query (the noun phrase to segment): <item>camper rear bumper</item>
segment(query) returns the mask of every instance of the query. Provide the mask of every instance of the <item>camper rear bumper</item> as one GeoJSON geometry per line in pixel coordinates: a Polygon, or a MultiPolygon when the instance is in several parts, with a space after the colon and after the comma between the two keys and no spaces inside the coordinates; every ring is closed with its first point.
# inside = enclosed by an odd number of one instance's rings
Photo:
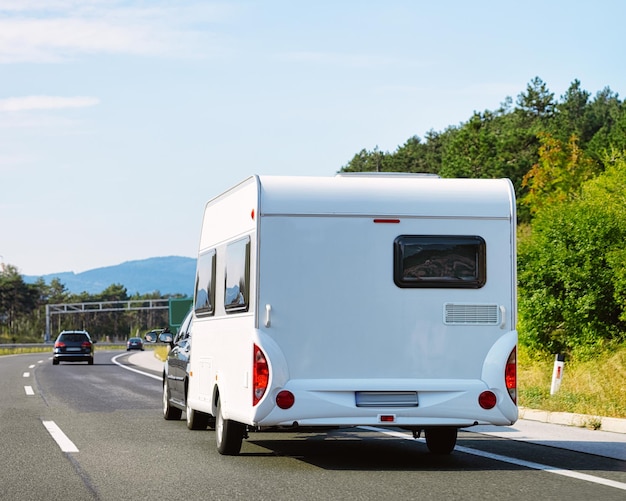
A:
{"type": "Polygon", "coordinates": [[[504,388],[489,388],[484,381],[426,380],[386,380],[376,382],[355,380],[330,381],[318,380],[291,380],[282,388],[276,389],[267,397],[274,397],[280,390],[289,390],[295,397],[295,403],[290,409],[280,409],[270,401],[257,410],[251,424],[258,426],[332,426],[381,425],[405,427],[452,426],[463,427],[475,425],[511,425],[518,419],[518,409],[504,388]],[[478,401],[479,395],[488,389],[498,397],[495,407],[483,410],[478,401]],[[270,405],[270,410],[261,417],[260,413],[270,405]]]}

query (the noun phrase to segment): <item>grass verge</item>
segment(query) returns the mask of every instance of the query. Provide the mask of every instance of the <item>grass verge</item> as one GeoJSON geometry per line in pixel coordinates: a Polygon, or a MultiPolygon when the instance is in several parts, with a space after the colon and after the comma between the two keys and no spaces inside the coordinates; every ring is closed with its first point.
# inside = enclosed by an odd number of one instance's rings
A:
{"type": "Polygon", "coordinates": [[[518,347],[518,375],[519,405],[528,408],[556,412],[565,412],[606,417],[626,418],[626,343],[616,349],[599,354],[593,360],[577,361],[565,361],[560,388],[554,395],[550,395],[554,359],[553,355],[538,356],[527,352],[523,346],[518,347]]]}
{"type": "Polygon", "coordinates": [[[170,349],[170,345],[156,345],[154,349],[155,357],[161,361],[165,362],[168,353],[170,349]]]}
{"type": "MultiPolygon", "coordinates": [[[[52,354],[53,347],[52,343],[47,345],[23,347],[11,347],[9,348],[0,346],[0,356],[5,355],[9,355],[31,353],[50,353],[51,356],[52,354]]],[[[124,344],[115,345],[111,344],[104,346],[96,344],[95,351],[108,350],[121,350],[126,349],[126,345],[124,344]]]]}

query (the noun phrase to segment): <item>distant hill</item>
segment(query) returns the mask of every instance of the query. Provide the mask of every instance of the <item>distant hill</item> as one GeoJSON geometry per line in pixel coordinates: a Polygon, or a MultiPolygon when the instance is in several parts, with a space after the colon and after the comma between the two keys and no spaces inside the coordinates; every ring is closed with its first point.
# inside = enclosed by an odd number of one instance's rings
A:
{"type": "Polygon", "coordinates": [[[41,277],[48,285],[52,279],[57,278],[63,283],[68,291],[77,294],[84,292],[91,294],[97,294],[113,284],[120,284],[125,287],[129,295],[137,294],[147,294],[157,291],[163,294],[180,294],[191,296],[193,292],[196,268],[196,259],[187,257],[174,256],[158,257],[125,262],[118,265],[99,268],[79,273],[69,272],[54,273],[41,276],[24,276],[25,283],[33,283],[41,277]]]}

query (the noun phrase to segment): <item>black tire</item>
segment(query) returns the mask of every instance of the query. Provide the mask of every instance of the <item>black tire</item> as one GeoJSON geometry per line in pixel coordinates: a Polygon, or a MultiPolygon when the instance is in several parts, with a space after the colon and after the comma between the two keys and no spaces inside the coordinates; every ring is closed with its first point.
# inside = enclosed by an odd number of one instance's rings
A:
{"type": "Polygon", "coordinates": [[[162,407],[163,411],[163,415],[166,420],[179,420],[182,414],[182,410],[172,406],[169,401],[170,395],[169,388],[167,383],[167,379],[165,379],[163,385],[162,407]]]}
{"type": "Polygon", "coordinates": [[[55,358],[53,358],[53,362],[52,360],[53,365],[59,365],[59,360],[55,358]]]}
{"type": "Polygon", "coordinates": [[[425,433],[426,444],[430,452],[434,454],[450,454],[456,445],[457,437],[457,429],[452,427],[438,427],[427,429],[425,433]]]}
{"type": "Polygon", "coordinates": [[[215,432],[217,448],[218,452],[223,455],[238,455],[241,449],[241,447],[245,430],[245,425],[241,423],[223,418],[221,410],[221,403],[218,399],[216,417],[215,432]]]}
{"type": "Polygon", "coordinates": [[[93,365],[94,363],[94,359],[93,357],[88,360],[88,365],[93,365]]]}
{"type": "Polygon", "coordinates": [[[188,429],[193,430],[204,430],[208,427],[209,415],[205,413],[192,409],[187,402],[186,405],[186,421],[188,429]]]}
{"type": "Polygon", "coordinates": [[[208,417],[208,422],[207,424],[208,428],[214,430],[216,426],[216,418],[212,415],[209,414],[208,417]]]}

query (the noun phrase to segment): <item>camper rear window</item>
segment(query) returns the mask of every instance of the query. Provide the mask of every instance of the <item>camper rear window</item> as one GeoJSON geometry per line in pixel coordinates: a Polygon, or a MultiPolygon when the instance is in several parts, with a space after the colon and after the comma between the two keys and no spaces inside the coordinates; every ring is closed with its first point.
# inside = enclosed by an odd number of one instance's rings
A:
{"type": "Polygon", "coordinates": [[[228,245],[226,251],[226,274],[224,302],[224,306],[227,313],[239,312],[248,310],[249,304],[250,270],[250,237],[245,237],[228,245]]]}
{"type": "Polygon", "coordinates": [[[199,315],[214,315],[216,283],[216,251],[212,250],[208,252],[201,254],[198,259],[197,271],[195,287],[195,312],[199,315]]]}
{"type": "Polygon", "coordinates": [[[486,248],[485,241],[479,236],[426,236],[404,235],[396,238],[394,242],[394,281],[397,286],[403,288],[481,288],[486,282],[486,248]]]}

